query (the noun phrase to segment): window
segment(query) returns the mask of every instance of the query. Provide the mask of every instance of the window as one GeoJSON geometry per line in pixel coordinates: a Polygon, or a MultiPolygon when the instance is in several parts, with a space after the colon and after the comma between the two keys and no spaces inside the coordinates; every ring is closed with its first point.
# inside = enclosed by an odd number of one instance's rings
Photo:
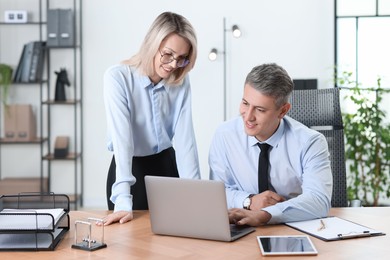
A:
{"type": "Polygon", "coordinates": [[[390,0],[335,0],[336,12],[335,11],[336,31],[335,56],[338,73],[345,71],[353,72],[356,81],[360,83],[362,87],[371,87],[376,86],[378,76],[382,79],[382,87],[386,88],[390,88],[390,40],[388,36],[390,29],[390,0]]]}

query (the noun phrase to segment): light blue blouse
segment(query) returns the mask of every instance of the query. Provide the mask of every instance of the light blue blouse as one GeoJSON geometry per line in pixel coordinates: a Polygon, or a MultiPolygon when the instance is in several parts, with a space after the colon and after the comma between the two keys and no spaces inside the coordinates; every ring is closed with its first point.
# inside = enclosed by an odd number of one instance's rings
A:
{"type": "MultiPolygon", "coordinates": [[[[322,217],[326,216],[331,206],[332,184],[332,175],[330,165],[328,147],[325,137],[318,132],[308,128],[290,117],[284,116],[276,132],[265,142],[271,145],[269,156],[270,162],[269,173],[270,189],[284,197],[287,201],[262,209],[273,215],[269,223],[281,223],[322,217]]],[[[244,130],[243,120],[240,116],[222,124],[217,130],[211,144],[209,156],[210,174],[211,179],[220,180],[225,182],[228,207],[233,208],[242,208],[244,199],[251,194],[258,194],[258,159],[260,150],[257,145],[258,141],[255,137],[247,135],[244,130]]]]}
{"type": "Polygon", "coordinates": [[[165,85],[163,80],[155,86],[147,76],[140,75],[135,69],[127,65],[116,65],[107,69],[104,75],[104,99],[106,111],[108,134],[108,149],[114,152],[116,163],[116,181],[113,185],[111,200],[115,205],[114,211],[125,210],[132,211],[132,197],[129,190],[136,180],[132,173],[132,156],[145,156],[158,153],[170,147],[174,146],[176,153],[177,164],[180,177],[187,178],[200,178],[199,162],[195,137],[193,128],[191,104],[191,94],[190,83],[188,75],[181,86],[171,86],[165,85]]]}

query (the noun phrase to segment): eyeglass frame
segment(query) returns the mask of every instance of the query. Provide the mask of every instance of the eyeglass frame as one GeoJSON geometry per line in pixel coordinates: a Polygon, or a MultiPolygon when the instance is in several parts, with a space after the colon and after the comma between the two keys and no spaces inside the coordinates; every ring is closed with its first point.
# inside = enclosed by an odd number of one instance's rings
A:
{"type": "Polygon", "coordinates": [[[160,49],[159,52],[161,56],[160,59],[160,62],[164,64],[168,64],[174,61],[175,59],[177,67],[182,68],[187,66],[190,62],[190,60],[186,57],[182,57],[176,58],[172,55],[174,54],[164,53],[162,53],[160,49]],[[166,56],[166,55],[171,57],[168,62],[163,62],[163,57],[166,56]],[[179,62],[182,61],[183,59],[183,65],[179,65],[179,62]]]}

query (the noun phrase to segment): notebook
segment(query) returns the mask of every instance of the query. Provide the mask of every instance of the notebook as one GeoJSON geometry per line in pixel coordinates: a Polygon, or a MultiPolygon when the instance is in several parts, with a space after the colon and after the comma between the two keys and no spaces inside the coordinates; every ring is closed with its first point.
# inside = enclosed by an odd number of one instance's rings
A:
{"type": "Polygon", "coordinates": [[[255,228],[246,226],[237,226],[229,223],[225,189],[224,184],[219,181],[210,180],[188,179],[169,177],[145,176],[145,181],[150,217],[152,232],[156,234],[212,240],[227,241],[233,241],[256,230],[255,228]]]}

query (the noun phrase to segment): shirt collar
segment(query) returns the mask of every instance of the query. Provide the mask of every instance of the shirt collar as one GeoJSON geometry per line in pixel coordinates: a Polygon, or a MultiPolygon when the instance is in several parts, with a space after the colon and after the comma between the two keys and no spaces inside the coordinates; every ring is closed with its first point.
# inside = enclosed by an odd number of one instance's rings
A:
{"type": "Polygon", "coordinates": [[[154,84],[150,79],[148,76],[142,75],[137,71],[138,77],[139,77],[139,81],[143,87],[144,88],[148,88],[148,87],[157,89],[162,88],[163,88],[168,92],[170,88],[165,85],[165,80],[161,80],[158,84],[154,85],[154,84]]]}
{"type": "MultiPolygon", "coordinates": [[[[273,147],[276,147],[283,135],[285,130],[285,123],[283,118],[280,122],[279,126],[275,133],[273,135],[263,142],[261,143],[266,143],[273,147]]],[[[249,136],[249,142],[251,146],[257,146],[257,142],[258,143],[260,142],[253,136],[249,136]]]]}

